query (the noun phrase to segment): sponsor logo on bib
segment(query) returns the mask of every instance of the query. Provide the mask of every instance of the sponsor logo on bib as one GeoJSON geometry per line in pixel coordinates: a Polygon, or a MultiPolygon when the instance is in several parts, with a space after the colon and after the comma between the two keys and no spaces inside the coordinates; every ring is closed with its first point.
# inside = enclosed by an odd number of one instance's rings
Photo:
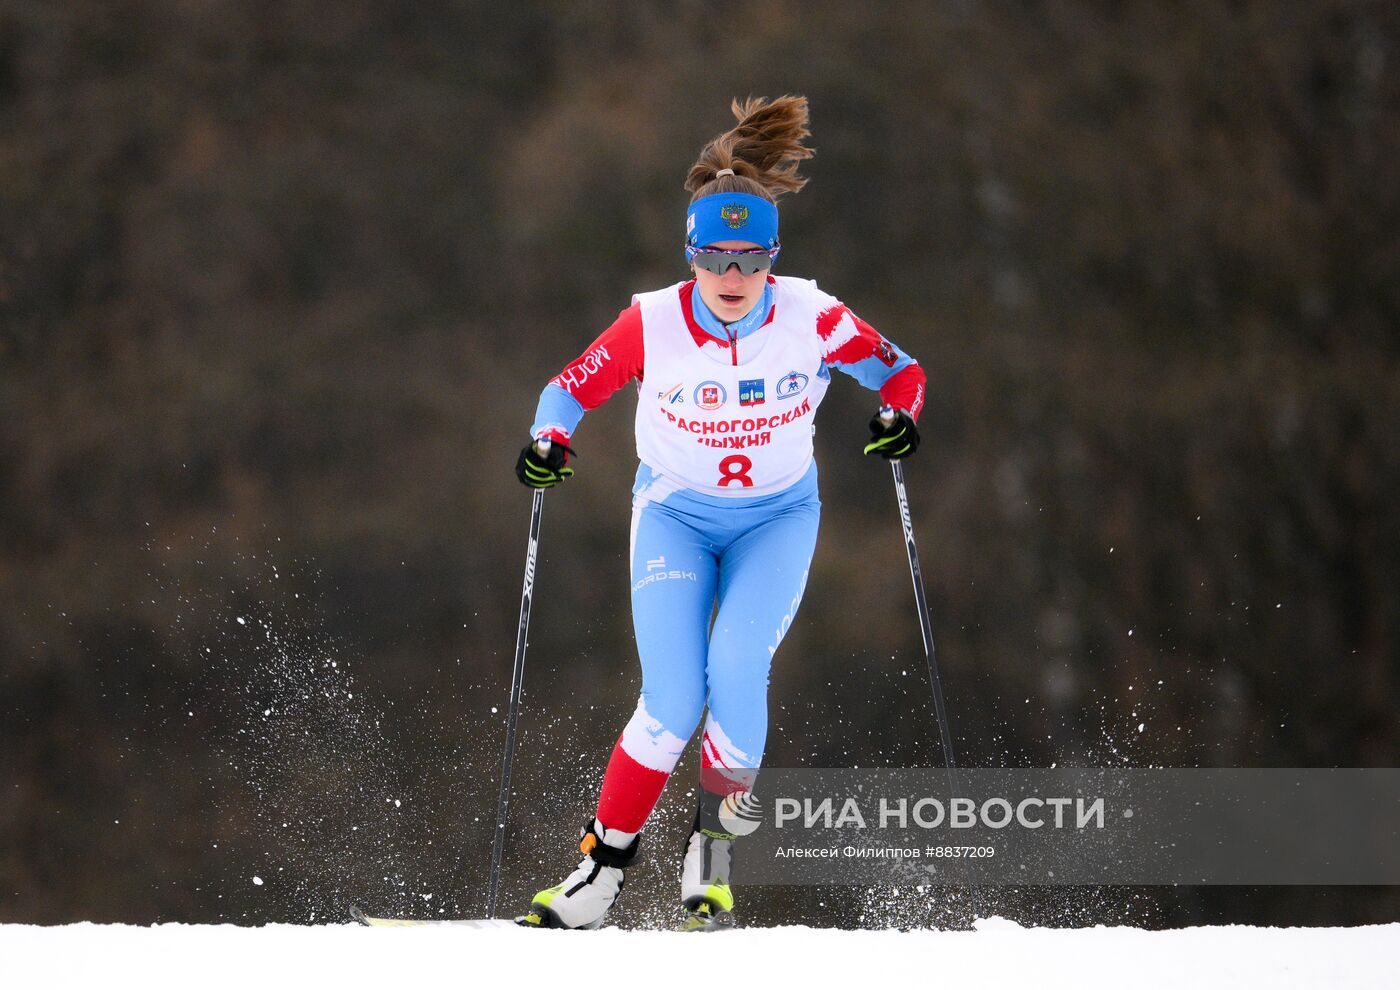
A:
{"type": "Polygon", "coordinates": [[[761,404],[765,401],[765,383],[763,379],[754,380],[740,380],[738,390],[739,406],[746,407],[761,404]]]}
{"type": "Polygon", "coordinates": [[[695,389],[693,398],[698,407],[705,410],[715,410],[724,405],[727,400],[727,391],[722,384],[716,381],[711,380],[700,383],[695,389]]]}
{"type": "Polygon", "coordinates": [[[792,398],[804,391],[808,384],[808,376],[793,370],[779,379],[776,385],[776,391],[778,399],[792,398]]]}

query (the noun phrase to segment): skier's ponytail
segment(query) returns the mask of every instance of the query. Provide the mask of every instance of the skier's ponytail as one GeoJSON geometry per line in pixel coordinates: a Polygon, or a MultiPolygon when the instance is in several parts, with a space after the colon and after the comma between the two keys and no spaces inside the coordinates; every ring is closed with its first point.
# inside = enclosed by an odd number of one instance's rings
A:
{"type": "Polygon", "coordinates": [[[808,134],[808,100],[802,96],[784,95],[770,102],[760,97],[749,97],[741,104],[736,98],[730,107],[738,121],[737,126],[708,142],[688,174],[684,187],[692,193],[692,202],[704,196],[719,193],[747,193],[775,202],[781,194],[799,191],[808,181],[797,174],[798,163],[813,156],[814,151],[801,143],[808,134]]]}

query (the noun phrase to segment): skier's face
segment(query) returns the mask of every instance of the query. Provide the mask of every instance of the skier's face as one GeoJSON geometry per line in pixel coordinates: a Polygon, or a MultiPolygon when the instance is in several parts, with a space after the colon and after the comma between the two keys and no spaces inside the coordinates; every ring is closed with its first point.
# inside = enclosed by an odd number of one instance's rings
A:
{"type": "MultiPolygon", "coordinates": [[[[762,296],[769,269],[761,269],[750,275],[741,275],[737,265],[730,265],[722,276],[692,264],[691,267],[695,274],[699,291],[704,302],[721,322],[728,323],[741,319],[750,312],[762,296]]],[[[751,249],[761,247],[753,242],[735,240],[718,242],[706,246],[729,250],[751,249]]]]}

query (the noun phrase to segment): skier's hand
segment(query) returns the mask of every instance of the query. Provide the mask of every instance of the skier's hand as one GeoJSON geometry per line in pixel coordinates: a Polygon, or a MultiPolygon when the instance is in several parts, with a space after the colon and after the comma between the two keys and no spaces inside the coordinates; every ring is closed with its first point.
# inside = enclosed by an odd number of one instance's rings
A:
{"type": "Polygon", "coordinates": [[[551,442],[542,438],[526,446],[520,453],[516,467],[517,478],[528,487],[538,489],[551,488],[572,476],[575,469],[566,466],[567,454],[576,453],[563,442],[551,442]]]}
{"type": "Polygon", "coordinates": [[[876,453],[888,460],[898,460],[912,455],[917,449],[920,440],[918,430],[911,416],[904,410],[885,407],[872,418],[869,425],[872,433],[871,442],[864,447],[864,454],[876,453]]]}

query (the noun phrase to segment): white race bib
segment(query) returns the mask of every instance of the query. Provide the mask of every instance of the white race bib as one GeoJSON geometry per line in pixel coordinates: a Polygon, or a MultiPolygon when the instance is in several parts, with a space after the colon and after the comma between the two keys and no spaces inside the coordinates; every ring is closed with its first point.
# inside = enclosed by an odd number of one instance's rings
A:
{"type": "Polygon", "coordinates": [[[736,366],[733,349],[699,344],[691,333],[680,302],[680,285],[634,296],[641,304],[645,367],[636,416],[637,453],[642,462],[686,488],[709,495],[751,497],[779,492],[801,479],[812,464],[814,416],[828,386],[816,324],[820,299],[829,300],[807,279],[775,277],[773,321],[738,341],[736,366]]]}

